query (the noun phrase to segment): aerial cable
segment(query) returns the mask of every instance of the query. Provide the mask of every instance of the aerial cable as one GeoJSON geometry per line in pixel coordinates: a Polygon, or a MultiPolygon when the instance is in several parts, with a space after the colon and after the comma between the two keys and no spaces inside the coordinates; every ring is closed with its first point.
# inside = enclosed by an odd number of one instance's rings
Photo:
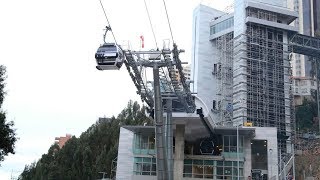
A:
{"type": "Polygon", "coordinates": [[[163,2],[166,13],[167,18],[170,31],[172,40],[174,44],[174,42],[173,35],[171,27],[169,18],[166,6],[165,0],[163,0],[163,2]]]}
{"type": "MultiPolygon", "coordinates": [[[[118,46],[118,44],[114,35],[113,31],[112,31],[110,23],[107,16],[106,12],[102,3],[101,0],[99,0],[103,11],[108,24],[109,25],[105,28],[107,28],[106,31],[106,33],[109,29],[110,30],[113,36],[115,42],[118,46]]],[[[106,34],[105,32],[104,38],[106,35],[106,34]]]]}
{"type": "Polygon", "coordinates": [[[144,1],[145,7],[148,17],[151,28],[153,35],[156,46],[157,50],[158,48],[158,46],[154,31],[151,20],[147,5],[145,0],[144,1]]]}

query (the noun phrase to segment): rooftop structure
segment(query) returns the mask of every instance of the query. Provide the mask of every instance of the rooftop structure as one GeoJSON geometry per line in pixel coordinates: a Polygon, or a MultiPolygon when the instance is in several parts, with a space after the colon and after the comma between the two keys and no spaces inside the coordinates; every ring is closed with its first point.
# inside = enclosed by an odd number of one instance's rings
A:
{"type": "Polygon", "coordinates": [[[55,143],[58,144],[59,148],[61,149],[65,144],[68,140],[72,138],[72,135],[70,134],[66,134],[66,136],[64,137],[56,137],[55,139],[55,143]]]}

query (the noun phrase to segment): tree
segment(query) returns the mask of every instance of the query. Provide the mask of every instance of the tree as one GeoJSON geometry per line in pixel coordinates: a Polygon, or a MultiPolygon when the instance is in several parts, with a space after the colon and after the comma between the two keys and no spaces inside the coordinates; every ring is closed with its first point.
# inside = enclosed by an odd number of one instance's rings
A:
{"type": "Polygon", "coordinates": [[[151,120],[145,115],[145,106],[141,107],[137,102],[129,101],[126,108],[125,107],[117,117],[105,118],[100,119],[83,133],[79,138],[73,137],[60,149],[55,145],[51,146],[47,154],[44,154],[40,160],[35,164],[28,165],[18,179],[23,180],[27,180],[31,179],[38,180],[46,179],[50,180],[57,179],[71,180],[76,179],[96,179],[97,172],[107,172],[108,176],[111,174],[111,167],[112,161],[117,157],[120,126],[131,125],[142,125],[146,123],[150,125],[152,124],[151,120]]]}
{"type": "Polygon", "coordinates": [[[296,107],[296,119],[298,127],[299,128],[302,130],[308,131],[315,127],[313,125],[313,118],[317,116],[317,105],[315,101],[313,100],[304,99],[302,105],[296,107]]]}
{"type": "Polygon", "coordinates": [[[6,68],[2,65],[0,65],[0,162],[4,160],[4,157],[8,155],[10,153],[14,154],[15,153],[14,149],[16,140],[17,140],[15,130],[13,129],[14,123],[13,121],[7,122],[6,121],[6,115],[4,111],[2,109],[2,105],[4,98],[5,93],[4,91],[6,75],[6,68]]]}

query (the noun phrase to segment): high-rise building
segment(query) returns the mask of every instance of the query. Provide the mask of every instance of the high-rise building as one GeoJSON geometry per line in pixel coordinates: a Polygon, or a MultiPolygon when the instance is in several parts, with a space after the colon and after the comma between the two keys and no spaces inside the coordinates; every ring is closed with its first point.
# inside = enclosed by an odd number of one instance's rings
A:
{"type": "MultiPolygon", "coordinates": [[[[312,62],[312,58],[307,56],[295,54],[292,57],[292,67],[294,83],[294,97],[296,105],[301,105],[304,98],[311,99],[311,91],[317,90],[314,84],[314,80],[315,75],[313,71],[314,64],[312,62]]],[[[292,9],[299,13],[299,18],[295,21],[295,26],[299,28],[299,33],[304,34],[310,36],[315,36],[320,37],[320,0],[288,0],[288,5],[292,9]]]]}
{"type": "MultiPolygon", "coordinates": [[[[202,100],[212,109],[213,125],[231,125],[238,126],[248,122],[253,123],[254,126],[267,127],[277,127],[279,137],[287,137],[292,135],[293,117],[292,110],[291,83],[290,79],[291,73],[288,44],[289,40],[289,34],[298,33],[298,28],[290,24],[298,17],[298,13],[288,8],[286,0],[272,0],[267,2],[256,0],[235,0],[234,13],[229,14],[207,7],[201,7],[195,10],[194,17],[193,42],[192,77],[195,83],[193,89],[202,100]]],[[[277,143],[283,153],[291,152],[291,147],[290,138],[281,140],[277,143]]]]}

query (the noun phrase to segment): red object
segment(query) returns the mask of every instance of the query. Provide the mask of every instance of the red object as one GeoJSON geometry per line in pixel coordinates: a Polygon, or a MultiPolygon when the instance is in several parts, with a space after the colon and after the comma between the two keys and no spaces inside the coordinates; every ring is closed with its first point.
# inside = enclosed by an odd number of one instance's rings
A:
{"type": "Polygon", "coordinates": [[[144,36],[141,35],[140,37],[141,41],[141,47],[144,48],[144,36]]]}

